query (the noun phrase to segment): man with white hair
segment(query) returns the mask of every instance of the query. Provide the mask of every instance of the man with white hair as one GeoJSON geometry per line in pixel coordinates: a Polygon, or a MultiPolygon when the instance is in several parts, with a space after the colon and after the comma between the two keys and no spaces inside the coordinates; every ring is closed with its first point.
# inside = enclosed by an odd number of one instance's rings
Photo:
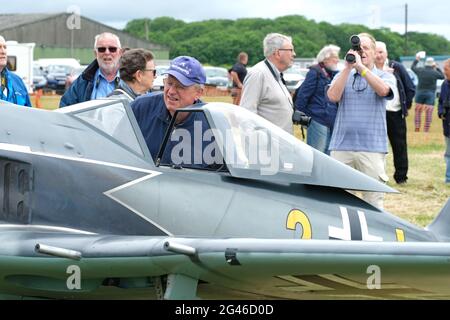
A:
{"type": "Polygon", "coordinates": [[[337,110],[337,105],[330,102],[326,96],[326,91],[329,84],[337,73],[340,48],[334,45],[327,45],[321,49],[316,58],[318,63],[310,67],[305,79],[302,84],[296,92],[295,107],[300,111],[304,112],[307,116],[311,117],[311,122],[307,129],[307,144],[324,153],[330,154],[328,149],[330,141],[337,110]]]}
{"type": "Polygon", "coordinates": [[[95,37],[94,52],[96,58],[74,82],[63,96],[60,103],[60,107],[95,99],[106,97],[119,85],[119,61],[122,52],[120,40],[117,35],[107,32],[99,34],[95,37]]]}
{"type": "Polygon", "coordinates": [[[172,60],[170,66],[162,75],[167,75],[164,79],[164,93],[142,95],[130,104],[154,162],[159,162],[164,165],[181,165],[185,167],[191,167],[204,168],[213,163],[204,157],[204,151],[208,143],[203,139],[200,148],[197,144],[196,134],[200,133],[200,141],[209,127],[203,113],[195,112],[190,113],[184,112],[178,114],[176,119],[174,135],[168,140],[161,158],[157,158],[167,130],[177,110],[203,103],[200,99],[204,91],[206,76],[203,66],[196,58],[188,56],[179,56],[172,60]],[[197,128],[201,128],[199,133],[197,128]]]}
{"type": "Polygon", "coordinates": [[[295,54],[292,38],[278,33],[270,33],[265,38],[263,42],[264,52],[266,59],[258,63],[250,70],[245,78],[240,105],[241,106],[259,115],[292,134],[293,132],[292,123],[293,105],[292,98],[284,82],[283,76],[283,72],[293,65],[295,54]]]}
{"type": "MultiPolygon", "coordinates": [[[[335,76],[327,93],[330,100],[339,103],[337,114],[329,147],[332,157],[356,169],[381,182],[388,182],[388,176],[386,175],[385,160],[388,149],[387,142],[386,115],[386,101],[393,98],[393,88],[395,88],[395,79],[393,75],[382,70],[377,69],[375,65],[376,41],[369,33],[359,33],[361,51],[356,51],[352,49],[347,52],[355,56],[355,62],[347,61],[343,70],[335,76]]],[[[384,194],[376,192],[362,192],[362,198],[379,209],[383,209],[384,194]]]]}
{"type": "Polygon", "coordinates": [[[400,63],[392,60],[388,60],[388,51],[384,42],[376,41],[376,48],[375,64],[378,69],[392,73],[396,79],[397,85],[394,89],[394,98],[387,101],[386,108],[387,131],[389,140],[392,148],[395,171],[394,178],[397,184],[402,184],[407,182],[408,163],[407,142],[407,131],[406,118],[411,107],[413,98],[415,94],[415,87],[404,66],[400,63]]]}
{"type": "Polygon", "coordinates": [[[0,36],[0,72],[1,78],[0,95],[0,99],[19,105],[27,106],[31,106],[31,104],[27,89],[21,78],[17,75],[9,71],[7,67],[7,45],[4,37],[0,36]]]}

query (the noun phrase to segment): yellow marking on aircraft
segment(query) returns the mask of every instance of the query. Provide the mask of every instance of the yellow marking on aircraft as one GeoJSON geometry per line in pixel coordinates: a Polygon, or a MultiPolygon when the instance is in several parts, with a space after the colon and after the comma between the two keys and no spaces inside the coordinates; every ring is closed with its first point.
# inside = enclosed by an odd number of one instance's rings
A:
{"type": "Polygon", "coordinates": [[[302,234],[301,238],[304,239],[311,239],[312,237],[312,231],[311,224],[309,220],[309,219],[305,213],[297,209],[294,209],[290,211],[288,215],[286,224],[286,228],[292,230],[296,230],[296,227],[297,223],[301,225],[302,229],[302,234]]]}
{"type": "Polygon", "coordinates": [[[405,238],[404,231],[400,229],[396,229],[396,237],[398,242],[405,242],[405,238]]]}

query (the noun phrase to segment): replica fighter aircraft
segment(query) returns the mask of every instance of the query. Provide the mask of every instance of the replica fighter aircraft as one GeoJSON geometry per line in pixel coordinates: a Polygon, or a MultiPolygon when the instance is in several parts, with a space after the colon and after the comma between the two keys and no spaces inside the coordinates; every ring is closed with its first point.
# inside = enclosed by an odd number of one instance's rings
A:
{"type": "MultiPolygon", "coordinates": [[[[368,204],[348,191],[397,192],[389,187],[319,152],[262,118],[239,107],[223,103],[210,103],[182,110],[203,114],[210,131],[200,131],[200,140],[191,141],[206,156],[214,157],[215,165],[193,166],[153,161],[130,107],[126,101],[105,99],[87,102],[52,111],[21,107],[2,102],[0,108],[0,293],[2,298],[111,299],[309,299],[450,298],[450,205],[446,205],[436,219],[425,230],[368,204]]],[[[160,151],[161,156],[168,143],[184,135],[172,122],[160,151]]]]}

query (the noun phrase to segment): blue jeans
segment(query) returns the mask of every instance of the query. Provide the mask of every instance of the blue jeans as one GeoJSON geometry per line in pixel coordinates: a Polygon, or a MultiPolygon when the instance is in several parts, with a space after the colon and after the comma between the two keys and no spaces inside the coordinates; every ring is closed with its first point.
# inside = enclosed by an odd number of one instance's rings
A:
{"type": "Polygon", "coordinates": [[[329,145],[331,138],[331,129],[313,120],[312,119],[307,131],[307,144],[320,151],[330,156],[329,145]]]}
{"type": "Polygon", "coordinates": [[[444,157],[446,164],[446,170],[445,181],[446,183],[450,183],[450,138],[446,137],[445,136],[446,148],[446,149],[444,157]]]}

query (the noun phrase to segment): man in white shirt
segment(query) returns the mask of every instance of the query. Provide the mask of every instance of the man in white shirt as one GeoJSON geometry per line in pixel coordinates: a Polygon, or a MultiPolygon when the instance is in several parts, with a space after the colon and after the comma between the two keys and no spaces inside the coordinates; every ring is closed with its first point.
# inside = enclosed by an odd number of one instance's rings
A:
{"type": "Polygon", "coordinates": [[[285,84],[282,75],[283,72],[293,65],[295,54],[292,38],[278,33],[270,33],[265,38],[263,42],[264,52],[266,59],[255,65],[248,73],[245,79],[240,105],[241,106],[259,115],[292,134],[293,132],[292,123],[293,105],[292,98],[285,84]]]}
{"type": "Polygon", "coordinates": [[[407,131],[406,118],[411,107],[413,98],[415,94],[415,87],[404,66],[400,63],[392,60],[388,60],[388,51],[384,42],[376,41],[376,50],[375,63],[377,68],[392,73],[396,79],[396,86],[393,90],[394,94],[394,98],[387,101],[386,107],[387,133],[392,148],[395,171],[394,178],[397,184],[402,184],[407,182],[408,163],[407,140],[407,131]]]}

